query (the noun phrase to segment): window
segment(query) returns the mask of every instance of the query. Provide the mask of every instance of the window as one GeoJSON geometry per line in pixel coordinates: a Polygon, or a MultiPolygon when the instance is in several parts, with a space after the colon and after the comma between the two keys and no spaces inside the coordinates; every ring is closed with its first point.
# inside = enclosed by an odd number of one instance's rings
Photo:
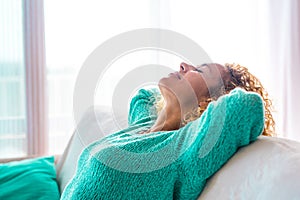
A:
{"type": "MultiPolygon", "coordinates": [[[[50,153],[61,153],[64,149],[74,129],[75,125],[73,118],[73,94],[75,81],[78,73],[83,63],[90,53],[105,41],[113,36],[129,30],[153,26],[155,22],[156,18],[152,19],[155,11],[155,4],[150,1],[144,1],[134,0],[129,3],[134,7],[128,7],[128,2],[116,0],[106,1],[78,1],[66,0],[62,1],[54,0],[49,1],[45,1],[44,10],[45,8],[45,33],[47,78],[48,102],[48,107],[49,143],[50,153]]],[[[125,68],[118,66],[114,72],[124,73],[125,68]]],[[[127,66],[135,66],[132,61],[126,61],[127,66]]],[[[115,81],[110,76],[108,85],[115,81]]]]}
{"type": "Polygon", "coordinates": [[[0,3],[0,61],[0,96],[1,100],[0,109],[0,158],[23,156],[27,154],[27,142],[26,127],[27,123],[26,118],[26,107],[25,84],[25,63],[24,59],[23,24],[22,25],[23,16],[22,1],[18,0],[2,0],[0,3]]]}
{"type": "Polygon", "coordinates": [[[72,101],[74,85],[77,74],[82,64],[87,57],[97,46],[114,35],[133,29],[156,26],[158,19],[155,14],[159,4],[146,1],[133,0],[131,3],[139,7],[139,9],[122,9],[128,6],[128,2],[116,1],[105,2],[95,1],[84,2],[80,1],[61,1],[55,0],[51,1],[13,0],[2,0],[0,4],[0,29],[1,33],[0,40],[0,95],[1,99],[0,110],[0,158],[17,157],[31,155],[40,155],[46,153],[54,154],[62,152],[74,129],[72,101]],[[109,30],[103,27],[110,27],[109,30]],[[114,13],[109,11],[114,9],[114,13]]]}
{"type": "MultiPolygon", "coordinates": [[[[267,4],[263,6],[257,1],[246,1],[242,3],[235,0],[231,0],[227,2],[216,0],[205,3],[197,0],[179,1],[167,0],[163,1],[139,0],[122,1],[118,0],[104,1],[91,0],[87,1],[59,0],[0,0],[0,7],[0,118],[0,158],[14,157],[30,155],[38,155],[46,153],[55,154],[62,153],[73,131],[76,126],[73,119],[73,93],[77,75],[82,65],[89,54],[105,41],[118,34],[135,29],[144,28],[162,28],[176,31],[193,40],[200,45],[216,63],[233,62],[244,64],[258,77],[265,80],[267,89],[273,83],[268,73],[269,68],[260,66],[267,66],[269,61],[268,53],[270,49],[268,45],[269,36],[268,29],[269,22],[266,16],[267,4]]],[[[151,51],[137,52],[127,55],[116,61],[101,80],[108,87],[95,92],[95,104],[110,104],[112,95],[111,88],[114,88],[120,78],[126,73],[138,66],[149,64],[160,64],[177,70],[182,59],[164,52],[151,51]]]]}
{"type": "Polygon", "coordinates": [[[0,158],[19,157],[29,155],[40,155],[46,153],[47,149],[47,143],[45,139],[47,132],[45,121],[46,110],[44,104],[45,104],[44,63],[45,57],[44,52],[43,1],[19,0],[4,0],[0,2],[0,29],[1,33],[0,40],[1,44],[0,49],[0,95],[1,99],[0,110],[0,158]]]}

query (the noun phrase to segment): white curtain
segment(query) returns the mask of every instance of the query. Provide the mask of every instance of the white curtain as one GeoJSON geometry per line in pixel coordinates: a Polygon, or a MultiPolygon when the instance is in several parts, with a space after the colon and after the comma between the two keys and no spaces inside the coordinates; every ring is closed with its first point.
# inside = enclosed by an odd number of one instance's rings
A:
{"type": "MultiPolygon", "coordinates": [[[[159,9],[159,1],[147,0],[131,0],[127,1],[115,0],[106,1],[90,0],[86,1],[60,0],[50,0],[45,2],[45,33],[48,98],[49,152],[53,154],[58,154],[62,152],[73,131],[75,126],[73,116],[73,94],[75,81],[81,67],[87,57],[101,44],[112,37],[124,32],[136,29],[158,26],[159,16],[156,11],[159,9]]],[[[140,52],[133,55],[124,56],[113,64],[103,77],[99,78],[99,82],[98,89],[95,95],[95,105],[103,104],[108,105],[111,103],[111,95],[115,86],[122,77],[133,68],[141,65],[153,63],[155,56],[155,52],[140,52]]]]}
{"type": "Polygon", "coordinates": [[[246,0],[242,1],[234,0],[223,1],[219,0],[204,1],[188,0],[185,1],[175,0],[161,2],[160,11],[161,20],[160,27],[177,31],[184,34],[197,42],[206,51],[213,61],[219,63],[234,62],[248,67],[250,71],[260,79],[269,93],[274,105],[274,115],[276,123],[277,135],[293,139],[300,140],[300,96],[297,88],[300,84],[300,32],[299,28],[300,10],[300,4],[298,0],[246,0]]]}
{"type": "Polygon", "coordinates": [[[26,111],[27,117],[27,155],[43,155],[47,154],[48,147],[47,134],[47,109],[46,88],[45,83],[46,83],[45,54],[44,29],[44,13],[43,7],[44,1],[23,0],[24,18],[24,51],[26,75],[26,103],[27,107],[26,111]]]}
{"type": "MultiPolygon", "coordinates": [[[[98,1],[92,0],[86,1],[54,0],[45,2],[45,21],[47,78],[49,99],[49,132],[50,152],[58,153],[62,151],[73,129],[72,110],[73,85],[79,69],[86,58],[98,45],[115,35],[138,28],[160,28],[173,30],[182,34],[198,43],[208,54],[213,62],[226,63],[239,63],[248,67],[263,83],[274,101],[276,113],[277,131],[280,136],[296,139],[300,139],[300,135],[297,131],[298,114],[300,110],[298,104],[297,89],[299,57],[299,25],[296,23],[299,17],[299,4],[297,0],[212,0],[208,1],[202,0],[153,0],[141,1],[137,0],[123,1],[116,0],[108,1],[98,1]]],[[[102,77],[102,81],[110,88],[103,88],[104,92],[110,91],[119,78],[134,67],[155,62],[154,56],[158,55],[159,64],[169,66],[174,69],[178,69],[178,65],[181,60],[177,57],[161,52],[147,58],[148,52],[138,52],[118,60],[111,69],[114,76],[102,77]]],[[[101,101],[110,102],[110,96],[100,90],[95,95],[95,105],[101,101]]]]}
{"type": "Polygon", "coordinates": [[[269,19],[269,43],[270,55],[269,59],[270,63],[269,68],[269,72],[272,82],[272,86],[271,90],[276,99],[275,101],[275,105],[278,111],[276,117],[278,125],[278,131],[282,136],[298,140],[300,140],[300,94],[299,90],[300,82],[300,2],[297,0],[288,0],[284,1],[280,0],[269,0],[268,21],[269,19]]]}

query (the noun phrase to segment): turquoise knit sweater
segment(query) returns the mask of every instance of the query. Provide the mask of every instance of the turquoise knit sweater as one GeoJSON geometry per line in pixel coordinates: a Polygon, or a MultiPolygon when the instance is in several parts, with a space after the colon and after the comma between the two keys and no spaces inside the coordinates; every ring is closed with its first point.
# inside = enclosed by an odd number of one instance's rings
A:
{"type": "Polygon", "coordinates": [[[147,134],[138,134],[141,130],[146,130],[152,126],[157,116],[153,105],[155,102],[158,91],[154,89],[147,90],[143,89],[131,100],[129,115],[129,128],[105,137],[92,144],[83,151],[79,159],[76,173],[63,192],[61,199],[128,199],[132,200],[151,199],[197,199],[203,189],[208,178],[223,166],[239,147],[246,145],[255,140],[262,132],[264,125],[264,111],[261,97],[255,93],[246,92],[240,89],[235,89],[231,93],[220,98],[216,101],[210,103],[207,109],[200,118],[175,131],[166,131],[147,134]]]}

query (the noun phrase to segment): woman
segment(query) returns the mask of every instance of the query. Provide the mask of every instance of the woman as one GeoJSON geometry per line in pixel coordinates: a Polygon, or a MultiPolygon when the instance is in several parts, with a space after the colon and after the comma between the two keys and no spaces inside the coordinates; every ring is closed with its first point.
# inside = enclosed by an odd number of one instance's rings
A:
{"type": "Polygon", "coordinates": [[[255,140],[260,134],[271,135],[274,124],[270,110],[271,104],[260,82],[243,67],[235,65],[204,64],[198,67],[181,62],[180,70],[160,80],[159,85],[160,92],[154,89],[142,90],[132,99],[128,118],[129,124],[128,128],[108,136],[92,144],[83,151],[78,162],[78,167],[75,175],[62,194],[62,199],[196,199],[203,189],[208,178],[224,165],[233,154],[237,151],[239,147],[244,146],[255,140]],[[155,104],[158,108],[158,115],[156,111],[155,104]],[[246,90],[236,88],[240,87],[246,90]]]}
{"type": "Polygon", "coordinates": [[[154,132],[160,130],[174,130],[179,128],[188,122],[200,117],[201,113],[205,110],[209,102],[217,99],[221,96],[228,93],[237,87],[250,91],[258,93],[264,99],[265,113],[265,126],[263,135],[270,136],[274,135],[274,129],[275,123],[271,113],[271,106],[272,104],[267,93],[259,80],[253,75],[243,66],[226,64],[225,67],[219,64],[204,64],[198,67],[193,66],[185,63],[181,63],[179,72],[170,74],[170,77],[161,79],[159,83],[160,90],[165,100],[165,106],[161,101],[159,106],[164,108],[159,108],[161,112],[154,126],[146,132],[154,132]],[[175,117],[165,117],[166,114],[174,116],[175,117]],[[164,122],[163,118],[168,119],[164,122]],[[190,96],[191,93],[194,97],[194,98],[190,96]],[[178,100],[182,101],[180,104],[178,100]]]}

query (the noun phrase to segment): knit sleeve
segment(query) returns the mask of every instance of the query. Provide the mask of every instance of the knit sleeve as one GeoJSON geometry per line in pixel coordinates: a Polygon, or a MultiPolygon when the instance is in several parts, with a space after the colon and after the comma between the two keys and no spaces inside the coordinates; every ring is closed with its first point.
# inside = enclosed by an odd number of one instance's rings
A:
{"type": "Polygon", "coordinates": [[[231,93],[220,98],[218,101],[210,103],[207,109],[201,117],[180,130],[185,144],[184,146],[189,146],[184,152],[178,162],[179,176],[178,180],[175,185],[174,199],[196,199],[204,188],[207,179],[213,175],[218,170],[232,157],[239,147],[246,145],[255,140],[262,133],[264,125],[264,109],[262,99],[257,93],[247,92],[241,89],[234,89],[231,93]]]}
{"type": "MultiPolygon", "coordinates": [[[[197,199],[204,187],[206,182],[241,146],[246,145],[255,140],[262,131],[264,122],[262,99],[257,94],[245,92],[239,88],[229,94],[222,97],[217,101],[211,103],[201,117],[178,130],[170,131],[154,132],[150,134],[135,134],[135,127],[130,127],[92,144],[82,152],[76,174],[66,187],[62,195],[62,199],[129,199],[133,200],[146,199],[155,199],[159,200],[174,199],[186,200],[197,199]]],[[[155,103],[151,90],[140,90],[132,100],[129,115],[129,124],[139,124],[144,119],[152,115],[151,109],[155,103]]]]}
{"type": "Polygon", "coordinates": [[[137,124],[141,121],[147,118],[155,117],[157,116],[155,104],[160,95],[158,88],[150,88],[148,89],[140,89],[137,94],[133,97],[131,101],[130,106],[128,117],[128,126],[132,125],[137,124]]]}

